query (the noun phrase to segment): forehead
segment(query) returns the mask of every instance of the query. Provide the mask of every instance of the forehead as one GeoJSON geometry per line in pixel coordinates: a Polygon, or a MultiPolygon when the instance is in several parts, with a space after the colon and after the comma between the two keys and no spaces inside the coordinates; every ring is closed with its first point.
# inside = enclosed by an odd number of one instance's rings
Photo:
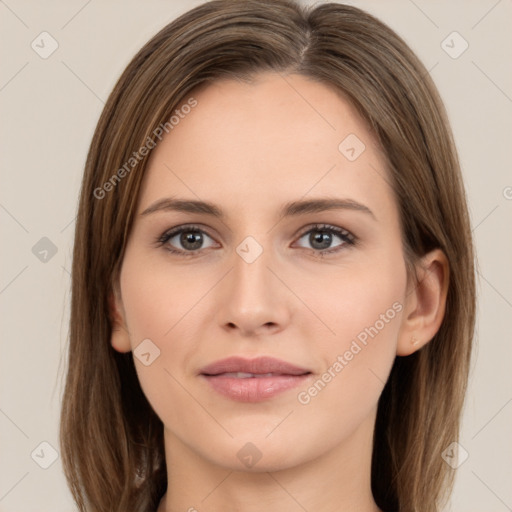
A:
{"type": "Polygon", "coordinates": [[[283,75],[276,73],[260,73],[251,84],[234,80],[223,80],[201,87],[191,94],[198,104],[186,114],[182,114],[179,121],[153,151],[141,191],[141,209],[167,194],[199,198],[234,208],[240,212],[256,208],[261,212],[306,195],[348,196],[366,203],[371,203],[378,209],[391,207],[392,195],[386,176],[383,156],[373,136],[351,103],[331,87],[299,75],[283,75]]]}

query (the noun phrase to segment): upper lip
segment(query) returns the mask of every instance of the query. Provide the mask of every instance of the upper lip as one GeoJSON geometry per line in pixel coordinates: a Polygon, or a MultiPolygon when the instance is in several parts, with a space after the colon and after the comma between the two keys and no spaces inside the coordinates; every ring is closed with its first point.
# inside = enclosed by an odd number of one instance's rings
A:
{"type": "Polygon", "coordinates": [[[270,373],[278,375],[301,375],[310,373],[309,369],[302,368],[282,360],[267,356],[263,356],[252,359],[248,359],[240,356],[233,356],[212,363],[204,367],[200,370],[200,374],[213,376],[225,373],[239,372],[257,374],[266,374],[270,373]]]}

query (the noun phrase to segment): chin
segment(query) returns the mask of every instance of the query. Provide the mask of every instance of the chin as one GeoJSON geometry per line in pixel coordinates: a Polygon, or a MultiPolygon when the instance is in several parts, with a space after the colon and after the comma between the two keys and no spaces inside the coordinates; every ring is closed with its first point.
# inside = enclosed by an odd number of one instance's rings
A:
{"type": "MultiPolygon", "coordinates": [[[[266,439],[264,434],[248,431],[246,435],[227,440],[223,443],[215,442],[216,450],[203,455],[216,465],[228,470],[249,472],[253,473],[282,471],[300,465],[308,460],[307,447],[300,444],[300,452],[297,448],[297,444],[291,441],[285,442],[283,437],[277,436],[274,440],[266,439]]],[[[314,447],[311,446],[311,459],[314,458],[314,447]]]]}

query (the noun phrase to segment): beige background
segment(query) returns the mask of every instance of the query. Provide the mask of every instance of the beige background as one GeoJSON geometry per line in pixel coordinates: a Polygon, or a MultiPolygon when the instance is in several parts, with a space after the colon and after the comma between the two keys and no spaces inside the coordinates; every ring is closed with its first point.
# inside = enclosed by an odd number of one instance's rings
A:
{"type": "MultiPolygon", "coordinates": [[[[0,0],[1,47],[0,89],[1,127],[1,167],[0,217],[3,253],[0,278],[1,336],[0,373],[0,512],[57,511],[75,511],[62,474],[59,455],[43,441],[58,450],[58,422],[69,309],[69,276],[76,205],[85,156],[98,116],[116,79],[136,51],[165,24],[201,1],[139,0],[76,0],[58,1],[0,0]],[[44,60],[30,45],[45,30],[58,42],[58,49],[44,60]],[[43,253],[53,245],[57,253],[43,253]]],[[[428,67],[447,105],[462,162],[479,258],[479,283],[478,349],[473,368],[460,443],[470,456],[460,465],[450,510],[464,512],[504,512],[512,509],[512,346],[509,326],[512,310],[511,256],[512,178],[510,170],[512,119],[512,4],[511,0],[447,1],[408,0],[378,1],[363,0],[348,2],[372,12],[402,35],[428,67]],[[456,30],[470,47],[455,59],[442,48],[442,41],[456,30]]],[[[463,48],[463,40],[451,35],[447,42],[453,55],[463,48]]],[[[51,48],[47,35],[45,50],[51,48]]]]}

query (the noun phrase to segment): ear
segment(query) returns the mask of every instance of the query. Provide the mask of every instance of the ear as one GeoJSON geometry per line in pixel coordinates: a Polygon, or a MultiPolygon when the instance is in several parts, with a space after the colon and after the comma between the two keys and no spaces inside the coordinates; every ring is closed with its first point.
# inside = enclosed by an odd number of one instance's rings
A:
{"type": "Polygon", "coordinates": [[[131,351],[131,345],[128,331],[125,319],[124,309],[122,303],[119,291],[115,288],[110,294],[108,299],[109,305],[109,312],[112,326],[111,341],[112,347],[119,352],[124,353],[131,351]]]}
{"type": "Polygon", "coordinates": [[[397,356],[403,356],[410,355],[424,346],[433,338],[439,329],[444,318],[449,280],[449,265],[445,253],[440,249],[435,249],[422,257],[416,268],[418,278],[417,282],[411,282],[409,286],[402,323],[399,334],[397,348],[397,356]]]}

